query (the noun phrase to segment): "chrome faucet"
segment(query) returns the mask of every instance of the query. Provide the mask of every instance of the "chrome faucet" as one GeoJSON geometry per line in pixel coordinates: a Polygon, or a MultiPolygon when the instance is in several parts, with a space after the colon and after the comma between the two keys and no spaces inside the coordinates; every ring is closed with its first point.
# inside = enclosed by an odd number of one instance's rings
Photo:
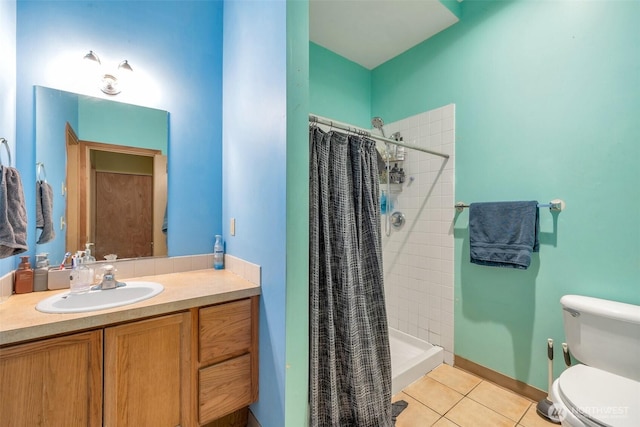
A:
{"type": "Polygon", "coordinates": [[[112,265],[107,265],[101,268],[105,271],[104,272],[101,283],[91,288],[93,290],[106,290],[115,289],[118,287],[122,287],[127,285],[123,282],[118,282],[115,278],[115,274],[116,268],[112,265]]]}

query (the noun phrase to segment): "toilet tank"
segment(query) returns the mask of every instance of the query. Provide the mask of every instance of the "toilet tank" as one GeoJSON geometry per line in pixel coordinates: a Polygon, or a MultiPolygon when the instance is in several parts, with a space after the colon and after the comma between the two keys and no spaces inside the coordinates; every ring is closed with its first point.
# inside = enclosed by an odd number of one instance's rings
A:
{"type": "Polygon", "coordinates": [[[564,327],[567,343],[573,356],[584,364],[628,378],[640,381],[640,306],[578,295],[565,295],[560,300],[563,310],[564,327]]]}

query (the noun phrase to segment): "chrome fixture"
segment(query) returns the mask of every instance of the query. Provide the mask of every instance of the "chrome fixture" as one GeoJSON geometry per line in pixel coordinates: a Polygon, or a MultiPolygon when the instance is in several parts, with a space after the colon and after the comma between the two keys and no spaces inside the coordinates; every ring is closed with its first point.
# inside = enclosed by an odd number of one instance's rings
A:
{"type": "Polygon", "coordinates": [[[384,123],[383,119],[380,117],[374,117],[371,121],[373,127],[379,130],[382,134],[382,136],[386,138],[385,134],[383,129],[384,123]]]}
{"type": "Polygon", "coordinates": [[[405,215],[402,213],[397,211],[392,214],[390,218],[390,222],[392,226],[396,229],[400,229],[405,223],[406,219],[405,220],[405,215]]]}
{"type": "Polygon", "coordinates": [[[107,265],[102,268],[104,272],[101,283],[91,288],[91,290],[104,290],[115,289],[119,287],[124,287],[127,283],[119,282],[115,279],[115,274],[116,268],[112,265],[107,265]]]}
{"type": "MultiPolygon", "coordinates": [[[[106,94],[111,95],[116,95],[121,92],[120,85],[118,78],[122,79],[125,74],[133,72],[133,70],[127,60],[122,60],[115,71],[104,73],[100,72],[101,75],[99,85],[100,89],[106,94]]],[[[84,59],[93,63],[100,69],[102,65],[101,62],[97,54],[91,50],[84,57],[84,59]]]]}

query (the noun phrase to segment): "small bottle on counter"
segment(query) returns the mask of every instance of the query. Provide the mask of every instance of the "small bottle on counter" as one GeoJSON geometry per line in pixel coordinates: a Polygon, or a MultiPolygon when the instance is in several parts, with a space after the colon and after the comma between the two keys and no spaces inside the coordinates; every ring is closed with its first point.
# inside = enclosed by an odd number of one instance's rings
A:
{"type": "Polygon", "coordinates": [[[214,253],[214,269],[224,269],[224,249],[222,241],[222,235],[215,235],[215,241],[213,255],[214,253]]]}
{"type": "Polygon", "coordinates": [[[21,256],[21,262],[15,272],[14,292],[17,294],[29,293],[33,291],[33,284],[34,274],[29,262],[29,256],[21,256]]]}
{"type": "Polygon", "coordinates": [[[36,254],[36,268],[34,271],[34,280],[33,291],[46,291],[48,288],[48,278],[49,262],[47,253],[36,254]]]}

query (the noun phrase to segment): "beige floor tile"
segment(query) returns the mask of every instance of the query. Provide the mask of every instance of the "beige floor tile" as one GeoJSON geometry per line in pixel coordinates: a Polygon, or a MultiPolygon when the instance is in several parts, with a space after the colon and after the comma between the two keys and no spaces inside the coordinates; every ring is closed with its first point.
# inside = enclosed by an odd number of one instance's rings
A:
{"type": "Polygon", "coordinates": [[[499,414],[467,397],[465,397],[454,407],[446,414],[446,418],[461,427],[514,427],[516,422],[499,414]]]}
{"type": "Polygon", "coordinates": [[[395,426],[398,427],[417,427],[415,426],[425,427],[433,425],[440,417],[440,415],[407,394],[401,392],[394,396],[393,402],[400,400],[407,401],[408,405],[400,414],[397,418],[395,426]]]}
{"type": "Polygon", "coordinates": [[[440,414],[444,414],[463,398],[463,395],[437,381],[427,376],[425,376],[413,383],[404,389],[404,393],[419,401],[440,414]]]}
{"type": "Polygon", "coordinates": [[[526,427],[541,427],[558,426],[542,417],[537,413],[536,408],[537,403],[532,403],[528,409],[525,414],[519,422],[519,425],[526,427]]]}
{"type": "Polygon", "coordinates": [[[446,364],[442,364],[427,374],[431,378],[436,380],[444,384],[462,394],[467,394],[482,381],[480,378],[461,370],[446,364]]]}
{"type": "Polygon", "coordinates": [[[467,396],[477,402],[493,410],[498,413],[507,417],[516,422],[520,420],[527,410],[531,403],[530,401],[510,391],[504,389],[486,381],[482,381],[479,385],[472,390],[467,396]]]}
{"type": "Polygon", "coordinates": [[[434,425],[433,423],[433,427],[460,427],[456,425],[456,424],[449,420],[444,417],[441,417],[434,425]]]}

